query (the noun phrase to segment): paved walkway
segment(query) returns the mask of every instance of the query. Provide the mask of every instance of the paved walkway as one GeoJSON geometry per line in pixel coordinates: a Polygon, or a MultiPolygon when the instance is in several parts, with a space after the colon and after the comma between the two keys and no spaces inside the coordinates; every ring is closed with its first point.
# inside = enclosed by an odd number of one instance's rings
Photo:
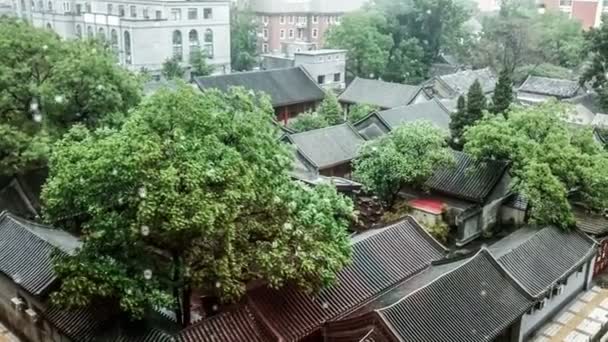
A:
{"type": "Polygon", "coordinates": [[[604,289],[594,286],[591,290],[580,294],[562,311],[552,318],[552,320],[539,329],[536,335],[530,340],[536,342],[586,342],[597,336],[602,328],[608,323],[608,289],[604,289]]]}
{"type": "Polygon", "coordinates": [[[0,342],[20,342],[20,340],[14,335],[1,323],[0,324],[0,342]]]}

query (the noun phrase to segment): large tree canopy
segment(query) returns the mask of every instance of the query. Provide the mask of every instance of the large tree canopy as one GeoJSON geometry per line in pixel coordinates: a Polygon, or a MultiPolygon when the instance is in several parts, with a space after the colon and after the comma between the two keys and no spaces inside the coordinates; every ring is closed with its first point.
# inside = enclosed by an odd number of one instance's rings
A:
{"type": "Polygon", "coordinates": [[[244,71],[251,70],[256,65],[257,59],[256,49],[257,47],[256,26],[254,17],[251,13],[238,10],[234,5],[231,9],[231,19],[230,23],[231,27],[231,35],[230,39],[231,49],[231,67],[233,71],[244,71]]]}
{"type": "Polygon", "coordinates": [[[28,24],[0,17],[0,130],[6,132],[0,139],[0,164],[2,173],[21,172],[44,161],[48,148],[48,142],[63,133],[74,123],[82,123],[91,128],[99,125],[108,114],[119,112],[125,113],[140,101],[140,85],[137,79],[125,70],[116,65],[115,58],[110,50],[93,41],[63,41],[49,30],[37,29],[28,24]]]}
{"type": "Polygon", "coordinates": [[[354,161],[354,178],[362,183],[367,189],[380,197],[391,208],[399,192],[405,185],[420,186],[437,168],[450,164],[452,160],[452,155],[446,144],[446,133],[437,128],[427,121],[417,121],[402,125],[387,135],[367,143],[362,147],[358,157],[354,161]]]}
{"type": "Polygon", "coordinates": [[[228,301],[235,300],[242,296],[249,281],[261,280],[276,288],[292,282],[307,290],[314,290],[333,281],[336,273],[348,260],[350,248],[346,229],[352,216],[352,203],[329,186],[310,188],[291,180],[292,153],[287,146],[278,142],[271,122],[273,111],[268,98],[236,88],[225,94],[213,91],[202,94],[186,86],[176,92],[162,90],[144,101],[130,116],[119,130],[104,129],[91,132],[76,126],[57,145],[50,159],[50,177],[43,192],[44,214],[48,221],[82,235],[84,246],[76,256],[56,265],[63,286],[53,299],[62,306],[85,306],[101,300],[116,300],[121,309],[138,318],[147,308],[166,304],[172,295],[178,320],[185,324],[189,322],[189,301],[191,288],[228,301]]]}
{"type": "Polygon", "coordinates": [[[563,120],[569,108],[559,103],[551,102],[539,106],[510,109],[506,119],[502,116],[488,116],[466,131],[464,135],[466,143],[464,147],[465,151],[481,158],[488,158],[512,161],[511,171],[515,177],[514,189],[521,192],[529,201],[531,206],[531,218],[539,224],[553,224],[566,229],[574,225],[574,221],[569,200],[580,202],[594,209],[602,209],[608,207],[608,155],[593,138],[591,128],[574,128],[563,120]]]}
{"type": "Polygon", "coordinates": [[[604,110],[608,110],[608,23],[604,20],[599,28],[592,28],[585,34],[586,50],[590,55],[590,60],[585,67],[584,73],[581,79],[581,82],[591,82],[593,87],[599,95],[601,105],[604,110]]]}

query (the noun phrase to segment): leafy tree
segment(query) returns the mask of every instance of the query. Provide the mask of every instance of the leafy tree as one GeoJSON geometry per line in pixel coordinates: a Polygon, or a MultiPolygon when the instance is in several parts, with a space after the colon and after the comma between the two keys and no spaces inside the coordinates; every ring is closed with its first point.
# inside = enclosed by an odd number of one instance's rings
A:
{"type": "Polygon", "coordinates": [[[231,10],[231,67],[233,71],[245,71],[252,70],[256,63],[257,59],[257,55],[256,51],[257,45],[256,29],[254,17],[251,13],[239,10],[234,7],[231,10]]]}
{"type": "Polygon", "coordinates": [[[469,125],[471,125],[482,117],[483,112],[486,108],[487,99],[486,98],[480,83],[479,80],[475,80],[475,82],[471,85],[467,94],[467,112],[469,119],[469,125]]]}
{"type": "Polygon", "coordinates": [[[352,202],[339,194],[330,185],[310,188],[291,180],[292,154],[288,147],[276,140],[274,127],[268,124],[274,114],[267,97],[236,88],[226,93],[215,91],[201,93],[184,86],[179,91],[161,90],[145,100],[119,129],[102,129],[91,132],[80,127],[73,128],[56,146],[50,159],[50,176],[42,195],[45,218],[50,222],[81,235],[84,244],[74,257],[58,261],[55,267],[63,285],[51,298],[58,306],[79,307],[109,301],[134,318],[140,318],[147,309],[172,303],[178,320],[185,326],[190,322],[190,293],[195,289],[229,302],[236,300],[245,292],[247,283],[260,279],[275,289],[291,282],[310,292],[334,281],[336,272],[348,261],[350,248],[346,229],[353,214],[352,202]]]}
{"type": "Polygon", "coordinates": [[[563,79],[567,79],[572,80],[575,76],[572,70],[566,68],[551,64],[545,63],[540,63],[542,64],[526,65],[522,66],[515,69],[515,73],[513,75],[513,82],[518,85],[523,83],[528,76],[538,76],[543,77],[563,79]]]}
{"type": "Polygon", "coordinates": [[[608,77],[607,73],[608,67],[608,63],[607,59],[608,53],[608,21],[603,20],[599,28],[591,28],[585,35],[586,50],[590,55],[590,61],[586,64],[584,72],[581,78],[581,82],[590,82],[595,91],[598,93],[601,105],[604,110],[608,110],[608,77]]]}
{"type": "Polygon", "coordinates": [[[574,129],[563,120],[570,108],[555,101],[537,106],[510,109],[508,117],[498,116],[488,116],[466,131],[464,135],[466,142],[464,150],[480,158],[491,158],[511,161],[514,178],[514,189],[520,192],[529,200],[531,207],[531,219],[540,224],[553,224],[565,229],[574,226],[574,220],[568,199],[583,203],[594,209],[601,209],[608,206],[608,155],[599,144],[594,143],[591,128],[574,129]]]}
{"type": "Polygon", "coordinates": [[[399,43],[398,47],[394,49],[389,59],[386,70],[384,74],[383,79],[394,82],[413,84],[418,84],[425,80],[427,76],[429,66],[425,61],[425,52],[418,40],[415,38],[410,38],[399,43]]]}
{"type": "Polygon", "coordinates": [[[380,109],[376,105],[362,104],[356,104],[349,107],[348,114],[348,122],[355,123],[362,119],[369,114],[380,109]]]}
{"type": "Polygon", "coordinates": [[[6,132],[0,138],[0,162],[2,174],[11,174],[44,165],[49,148],[48,144],[62,134],[73,124],[79,122],[93,128],[108,114],[116,112],[126,112],[140,101],[140,82],[138,78],[116,65],[111,51],[94,41],[63,41],[51,31],[32,27],[28,24],[3,17],[0,21],[0,131],[6,132]]]}
{"type": "Polygon", "coordinates": [[[185,70],[181,65],[180,61],[175,57],[169,58],[164,61],[162,65],[162,69],[161,74],[167,79],[183,79],[185,70]]]}
{"type": "Polygon", "coordinates": [[[200,52],[193,54],[191,61],[191,67],[192,65],[191,74],[192,77],[198,77],[207,76],[212,74],[214,70],[214,66],[207,64],[208,55],[205,51],[200,51],[200,52]]]}
{"type": "Polygon", "coordinates": [[[513,100],[513,86],[510,73],[504,68],[500,73],[493,97],[492,106],[492,112],[497,114],[501,113],[505,113],[511,104],[513,100]]]}
{"type": "Polygon", "coordinates": [[[417,121],[410,123],[406,123],[390,133],[378,139],[368,142],[362,147],[358,157],[354,161],[354,178],[359,181],[370,191],[376,194],[386,203],[389,209],[393,206],[400,190],[406,185],[421,186],[424,182],[437,168],[448,165],[452,162],[453,157],[446,143],[446,136],[442,131],[426,121],[417,121]]]}
{"type": "Polygon", "coordinates": [[[330,125],[336,125],[344,122],[344,112],[336,96],[332,91],[326,92],[326,93],[324,98],[317,109],[318,114],[322,116],[330,125]]]}
{"type": "Polygon", "coordinates": [[[329,124],[324,116],[319,115],[317,112],[307,112],[299,115],[294,119],[290,121],[289,127],[296,132],[303,132],[316,129],[323,128],[329,126],[329,124]]]}
{"type": "Polygon", "coordinates": [[[350,75],[368,78],[378,77],[384,74],[389,56],[389,52],[393,46],[393,41],[390,35],[385,32],[386,20],[381,14],[374,12],[366,12],[358,11],[346,15],[342,18],[341,25],[331,27],[326,36],[326,43],[327,47],[332,48],[347,49],[347,59],[346,70],[350,75]]]}
{"type": "Polygon", "coordinates": [[[461,150],[463,145],[462,138],[462,134],[465,127],[469,125],[468,117],[467,113],[466,102],[464,95],[460,95],[457,101],[457,111],[452,115],[450,123],[451,141],[452,147],[458,150],[461,150]]]}
{"type": "Polygon", "coordinates": [[[568,15],[559,11],[548,11],[541,15],[540,14],[533,24],[533,30],[540,36],[536,41],[541,52],[542,61],[566,68],[575,68],[579,66],[584,56],[584,43],[583,30],[580,21],[569,17],[568,15]]]}

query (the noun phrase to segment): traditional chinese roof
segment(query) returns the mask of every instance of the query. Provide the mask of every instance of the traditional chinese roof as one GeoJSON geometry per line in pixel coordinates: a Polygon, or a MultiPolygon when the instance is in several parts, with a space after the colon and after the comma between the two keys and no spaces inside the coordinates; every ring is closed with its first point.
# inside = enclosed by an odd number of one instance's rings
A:
{"type": "Polygon", "coordinates": [[[321,101],[325,95],[324,91],[308,75],[302,68],[298,67],[262,71],[241,72],[223,75],[200,77],[195,77],[195,82],[201,90],[214,89],[218,89],[222,91],[226,91],[233,87],[243,87],[255,91],[260,91],[269,95],[273,106],[276,107],[316,101],[321,101]]]}
{"type": "Polygon", "coordinates": [[[589,234],[599,236],[605,235],[608,231],[608,218],[601,214],[588,211],[583,208],[579,207],[573,207],[573,213],[575,217],[577,227],[582,231],[589,234]]]}
{"type": "Polygon", "coordinates": [[[284,138],[294,144],[300,153],[310,162],[319,169],[324,169],[349,162],[357,156],[358,149],[365,141],[353,127],[347,123],[288,135],[284,138]]]}
{"type": "Polygon", "coordinates": [[[418,198],[409,201],[408,204],[409,207],[430,213],[437,215],[441,214],[444,209],[444,202],[439,200],[431,199],[424,199],[418,198]]]}
{"type": "Polygon", "coordinates": [[[51,306],[44,312],[43,316],[54,326],[65,335],[75,341],[94,341],[100,329],[107,318],[104,314],[103,318],[95,315],[95,311],[90,308],[87,308],[71,310],[58,307],[51,306]]]}
{"type": "Polygon", "coordinates": [[[503,204],[503,206],[506,206],[511,208],[520,210],[525,211],[528,207],[528,200],[523,196],[521,194],[515,193],[510,196],[503,204]]]}
{"type": "Polygon", "coordinates": [[[490,250],[497,258],[500,264],[512,274],[532,295],[537,296],[548,290],[554,285],[568,276],[595,254],[595,242],[578,230],[567,232],[562,231],[555,227],[550,226],[542,229],[531,227],[522,228],[490,246],[490,250]]]}
{"type": "Polygon", "coordinates": [[[266,331],[262,325],[258,324],[251,311],[249,305],[244,305],[232,310],[218,315],[205,320],[182,331],[178,335],[177,340],[181,342],[240,342],[244,341],[251,342],[266,342],[274,340],[266,331]]]}
{"type": "Polygon", "coordinates": [[[574,97],[578,92],[581,87],[579,82],[563,79],[559,79],[535,76],[529,76],[519,89],[520,92],[530,93],[555,97],[561,99],[574,97]]]}
{"type": "Polygon", "coordinates": [[[434,260],[441,258],[446,250],[436,241],[412,218],[408,216],[401,221],[382,229],[364,233],[353,240],[352,262],[338,273],[336,284],[324,289],[316,295],[309,295],[292,286],[288,286],[280,290],[274,290],[264,287],[255,290],[249,296],[251,304],[255,307],[259,316],[264,317],[284,341],[295,341],[308,336],[319,329],[323,322],[340,317],[354,310],[380,295],[383,291],[426,268],[434,260]]]}
{"type": "Polygon", "coordinates": [[[461,199],[479,203],[483,203],[501,179],[508,169],[508,164],[504,162],[491,160],[484,161],[476,160],[471,156],[462,152],[457,151],[453,151],[455,161],[455,165],[442,168],[436,171],[424,184],[432,190],[461,199]]]}
{"type": "Polygon", "coordinates": [[[78,239],[64,231],[54,229],[19,218],[7,212],[3,212],[0,216],[0,271],[33,295],[44,295],[54,283],[56,278],[53,268],[53,257],[63,257],[74,252],[76,248],[81,247],[78,239]],[[54,251],[59,251],[55,256],[54,251]]]}
{"type": "Polygon", "coordinates": [[[390,332],[400,341],[491,341],[520,317],[534,304],[535,300],[495,259],[485,248],[454,269],[440,276],[389,306],[376,311],[390,332]]]}
{"type": "Polygon", "coordinates": [[[417,94],[421,92],[421,87],[397,83],[386,82],[378,80],[367,79],[356,77],[349,85],[339,97],[340,102],[374,105],[386,109],[410,104],[417,94]]]}
{"type": "Polygon", "coordinates": [[[464,70],[451,74],[439,76],[437,78],[451,89],[456,94],[463,94],[467,92],[475,80],[479,80],[484,93],[491,93],[495,89],[497,80],[493,72],[488,67],[483,69],[473,70],[464,70]]]}

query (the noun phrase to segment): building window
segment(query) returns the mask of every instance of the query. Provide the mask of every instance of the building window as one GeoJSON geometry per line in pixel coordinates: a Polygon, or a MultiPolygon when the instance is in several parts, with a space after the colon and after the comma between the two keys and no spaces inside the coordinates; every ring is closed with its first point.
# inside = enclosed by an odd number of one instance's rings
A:
{"type": "Polygon", "coordinates": [[[280,21],[279,19],[280,23],[281,24],[285,24],[285,16],[281,15],[283,16],[280,16],[280,21]]]}
{"type": "Polygon", "coordinates": [[[85,2],[85,13],[90,13],[92,12],[91,5],[91,4],[87,2],[86,4],[85,2]]]}
{"type": "Polygon", "coordinates": [[[162,18],[162,12],[160,10],[156,10],[156,20],[161,20],[162,18]]]}
{"type": "Polygon", "coordinates": [[[118,56],[119,51],[119,47],[117,31],[114,29],[112,29],[111,32],[111,48],[116,57],[117,56],[118,56]]]}
{"type": "Polygon", "coordinates": [[[81,25],[77,24],[75,28],[76,30],[76,35],[79,39],[82,38],[82,29],[81,25]]]}
{"type": "Polygon", "coordinates": [[[146,6],[143,10],[143,16],[145,19],[149,19],[149,8],[147,7],[146,6]]]}
{"type": "MultiPolygon", "coordinates": [[[[77,15],[81,15],[82,13],[82,4],[76,4],[76,13],[77,15]]],[[[65,4],[64,7],[65,9],[65,4]]]]}
{"type": "Polygon", "coordinates": [[[302,29],[298,29],[298,39],[302,39],[303,35],[303,31],[302,29]]]}
{"type": "Polygon", "coordinates": [[[269,51],[269,47],[267,43],[264,43],[262,46],[262,52],[264,53],[268,53],[269,51]]]}
{"type": "Polygon", "coordinates": [[[293,16],[289,16],[289,24],[293,24],[295,19],[295,17],[293,16]]]}
{"type": "Polygon", "coordinates": [[[263,37],[264,39],[268,39],[268,29],[264,28],[263,31],[263,37]]]}
{"type": "Polygon", "coordinates": [[[132,18],[136,18],[137,16],[136,6],[131,5],[130,8],[130,15],[132,18]]]}
{"type": "Polygon", "coordinates": [[[324,84],[325,82],[325,77],[324,75],[320,75],[316,78],[318,79],[318,83],[320,84],[324,84]]]}
{"type": "Polygon", "coordinates": [[[69,2],[64,2],[63,5],[63,12],[65,13],[69,13],[71,10],[71,3],[69,2]]]}
{"type": "Polygon", "coordinates": [[[341,82],[341,74],[339,73],[335,73],[334,76],[334,82],[341,82]]]}
{"type": "Polygon", "coordinates": [[[51,1],[49,1],[47,5],[48,7],[48,11],[51,12],[53,11],[53,5],[51,1]]]}
{"type": "Polygon", "coordinates": [[[94,38],[94,32],[92,27],[90,26],[88,26],[87,29],[87,38],[91,39],[94,38]]]}
{"type": "Polygon", "coordinates": [[[213,17],[213,15],[212,8],[205,8],[203,9],[204,19],[212,19],[213,17]]]}
{"type": "Polygon", "coordinates": [[[204,48],[206,52],[207,57],[209,58],[213,58],[214,54],[213,43],[214,38],[213,36],[213,32],[210,28],[205,31],[204,38],[204,48]]]}
{"type": "Polygon", "coordinates": [[[269,17],[268,16],[264,16],[263,15],[262,20],[264,24],[268,24],[269,20],[269,17]]]}
{"type": "Polygon", "coordinates": [[[316,15],[312,16],[312,22],[313,24],[317,24],[318,22],[318,17],[319,16],[316,15]]]}
{"type": "Polygon", "coordinates": [[[312,29],[312,38],[317,38],[318,36],[318,29],[314,28],[316,29],[312,29]]]}
{"type": "Polygon", "coordinates": [[[289,36],[288,34],[289,39],[293,39],[294,37],[294,31],[293,29],[289,29],[289,36]]]}
{"type": "Polygon", "coordinates": [[[106,39],[105,32],[103,28],[99,28],[98,31],[98,38],[103,41],[106,39]]]}
{"type": "Polygon", "coordinates": [[[125,56],[125,60],[126,64],[132,64],[131,45],[130,33],[127,31],[125,31],[124,34],[124,44],[125,56]]]}
{"type": "Polygon", "coordinates": [[[181,61],[183,60],[182,37],[181,31],[177,30],[175,30],[172,35],[173,56],[176,60],[181,61]]]}
{"type": "Polygon", "coordinates": [[[284,29],[280,29],[280,39],[285,39],[285,31],[284,29]]]}
{"type": "Polygon", "coordinates": [[[125,9],[124,5],[119,5],[118,8],[119,12],[119,16],[122,17],[126,16],[125,15],[125,9]]]}
{"type": "Polygon", "coordinates": [[[189,33],[189,40],[190,56],[190,60],[191,62],[196,55],[196,54],[200,53],[200,43],[198,33],[196,30],[192,29],[189,33]]]}
{"type": "Polygon", "coordinates": [[[174,9],[171,9],[171,19],[174,20],[181,20],[181,9],[176,8],[172,8],[174,9]]]}
{"type": "Polygon", "coordinates": [[[196,8],[189,8],[188,11],[188,19],[190,20],[194,20],[198,19],[198,13],[196,8]]]}
{"type": "Polygon", "coordinates": [[[113,4],[107,4],[107,13],[110,15],[114,14],[113,13],[113,4]]]}
{"type": "Polygon", "coordinates": [[[307,17],[305,16],[301,16],[298,18],[298,22],[301,23],[306,24],[307,22],[307,17]]]}

